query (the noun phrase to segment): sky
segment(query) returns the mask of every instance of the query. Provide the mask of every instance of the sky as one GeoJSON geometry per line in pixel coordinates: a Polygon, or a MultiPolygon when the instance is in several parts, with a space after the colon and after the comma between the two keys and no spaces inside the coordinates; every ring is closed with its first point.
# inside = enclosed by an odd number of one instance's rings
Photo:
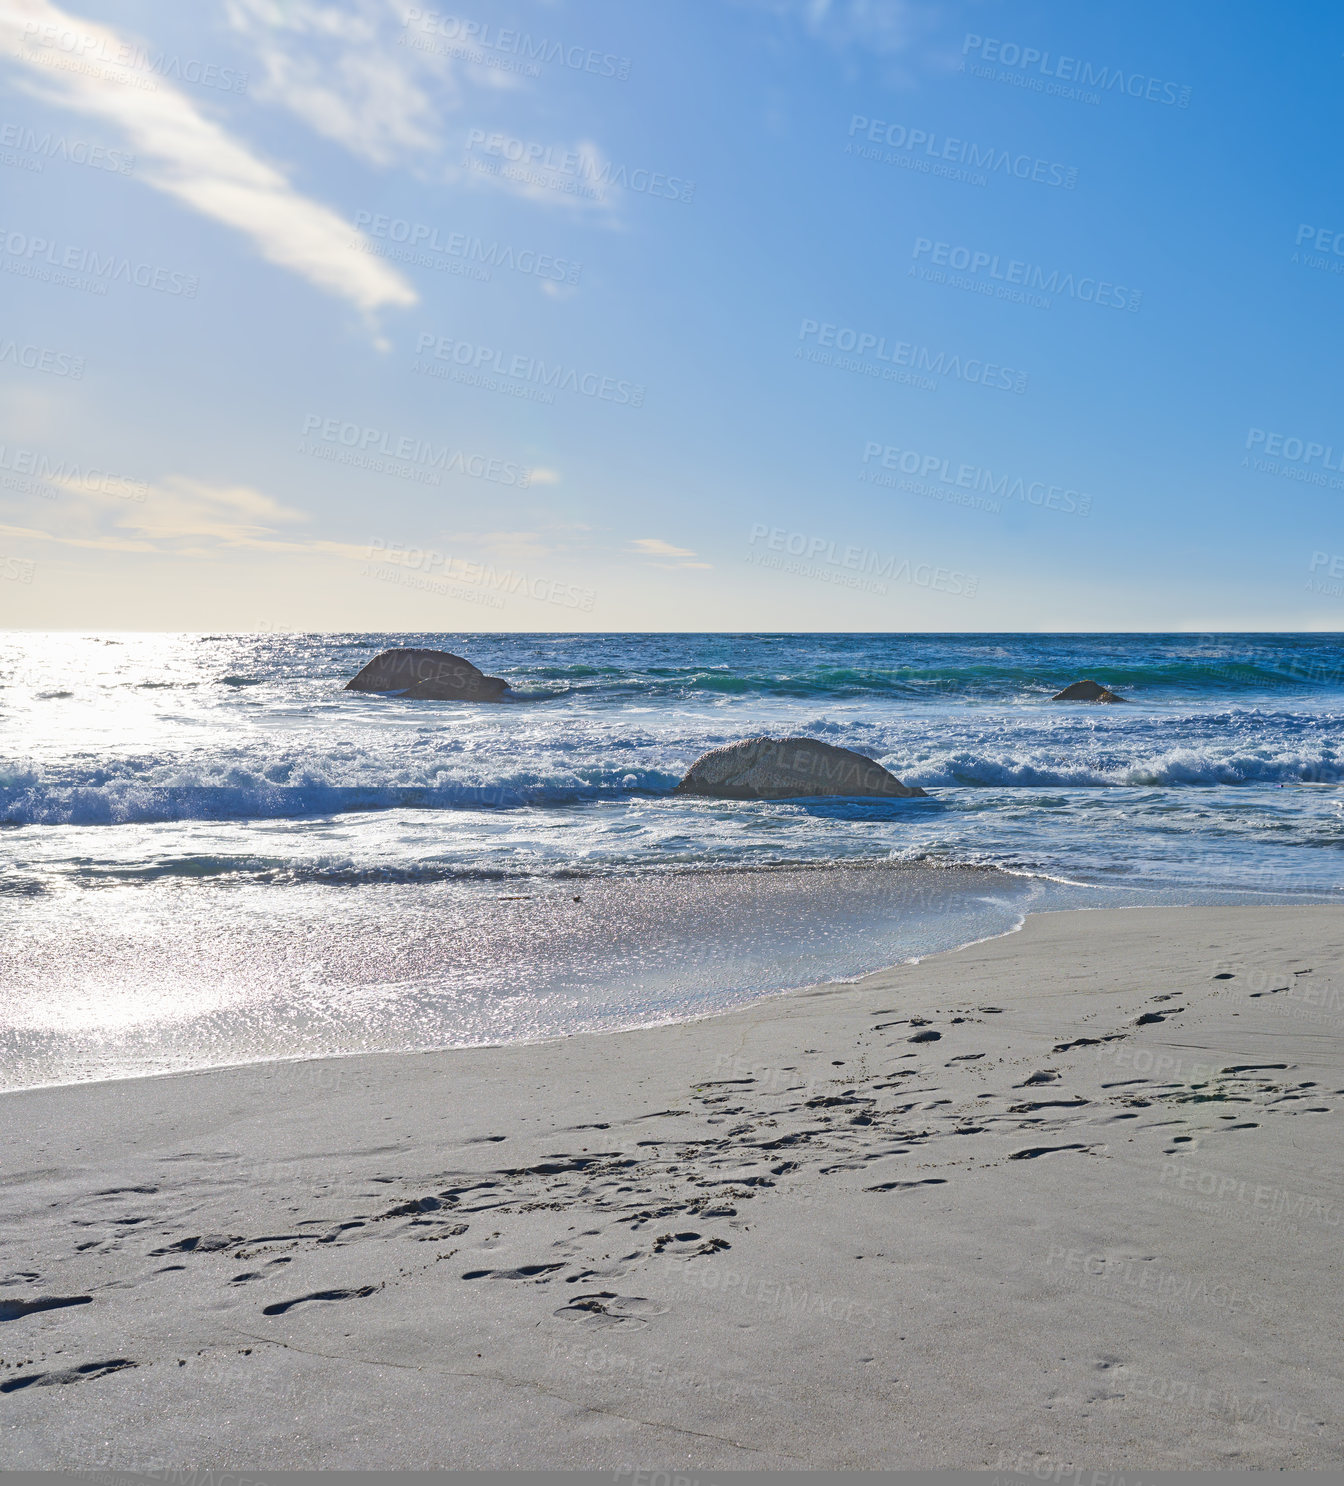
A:
{"type": "Polygon", "coordinates": [[[1338,398],[1344,276],[1344,207],[1339,192],[1344,9],[1323,3],[1043,4],[986,0],[701,0],[673,5],[462,2],[461,11],[382,0],[202,0],[190,5],[0,0],[0,628],[128,630],[838,630],[879,631],[1344,629],[1344,418],[1338,398]]]}

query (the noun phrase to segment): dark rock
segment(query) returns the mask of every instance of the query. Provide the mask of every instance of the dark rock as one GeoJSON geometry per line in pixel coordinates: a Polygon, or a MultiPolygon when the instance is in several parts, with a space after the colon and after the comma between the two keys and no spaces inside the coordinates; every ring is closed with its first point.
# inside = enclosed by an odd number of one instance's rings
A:
{"type": "Polygon", "coordinates": [[[1129,700],[1111,691],[1093,680],[1088,679],[1073,683],[1050,699],[1058,701],[1074,701],[1104,703],[1123,703],[1129,700]]]}
{"type": "Polygon", "coordinates": [[[466,659],[447,652],[410,648],[388,650],[375,657],[345,686],[346,690],[402,693],[405,697],[422,700],[500,701],[508,691],[507,683],[500,678],[487,676],[466,659]]]}
{"type": "Polygon", "coordinates": [[[898,798],[926,796],[922,788],[908,787],[874,760],[847,749],[803,737],[774,738],[756,737],[712,750],[697,760],[678,784],[674,793],[734,799],[774,799],[829,796],[898,798]]]}

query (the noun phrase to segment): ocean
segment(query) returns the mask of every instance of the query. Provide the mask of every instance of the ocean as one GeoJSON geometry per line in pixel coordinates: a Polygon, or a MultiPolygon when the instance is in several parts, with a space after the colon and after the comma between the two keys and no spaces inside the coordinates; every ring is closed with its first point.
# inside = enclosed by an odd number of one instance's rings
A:
{"type": "Polygon", "coordinates": [[[1014,929],[1029,910],[1166,903],[1338,901],[1344,888],[1344,648],[1334,635],[946,635],[8,634],[0,637],[0,1084],[9,1088],[267,1060],[491,1043],[645,1025],[704,1015],[797,985],[838,980],[1014,929]],[[805,734],[873,756],[928,800],[729,802],[671,796],[682,771],[704,750],[755,734],[805,734]],[[451,649],[536,701],[495,705],[414,702],[341,690],[366,660],[394,644],[451,649]],[[1051,703],[1051,693],[1086,676],[1127,694],[1125,707],[1051,703]]]}

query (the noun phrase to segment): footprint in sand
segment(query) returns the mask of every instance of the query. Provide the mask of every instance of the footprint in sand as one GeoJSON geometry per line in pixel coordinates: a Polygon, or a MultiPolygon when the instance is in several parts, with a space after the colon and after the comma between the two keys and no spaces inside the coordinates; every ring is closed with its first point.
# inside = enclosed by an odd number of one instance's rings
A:
{"type": "Polygon", "coordinates": [[[669,1233],[661,1235],[654,1240],[653,1249],[654,1254],[666,1253],[674,1255],[691,1256],[714,1253],[731,1247],[727,1240],[721,1238],[703,1239],[700,1233],[692,1231],[685,1231],[677,1234],[669,1233]]]}
{"type": "Polygon", "coordinates": [[[1126,1034],[1122,1033],[1117,1033],[1102,1037],[1081,1037],[1072,1041],[1055,1045],[1052,1050],[1056,1054],[1068,1051],[1078,1047],[1096,1045],[1116,1040],[1122,1040],[1126,1034]]]}
{"type": "Polygon", "coordinates": [[[276,1303],[263,1308],[262,1315],[282,1315],[292,1308],[312,1301],[332,1301],[366,1297],[382,1287],[370,1285],[357,1288],[335,1289],[312,1293],[283,1302],[276,1303]]]}
{"type": "Polygon", "coordinates": [[[240,1237],[218,1234],[193,1236],[167,1246],[150,1251],[150,1257],[176,1253],[193,1252],[197,1253],[218,1252],[245,1241],[240,1237]]]}
{"type": "Polygon", "coordinates": [[[546,1283],[546,1277],[563,1267],[562,1263],[550,1263],[519,1266],[514,1268],[494,1270],[486,1269],[464,1272],[460,1278],[467,1280],[486,1278],[513,1280],[532,1280],[538,1283],[546,1283]]]}
{"type": "Polygon", "coordinates": [[[40,1297],[30,1300],[10,1300],[0,1301],[0,1322],[9,1322],[33,1313],[75,1306],[80,1306],[91,1303],[93,1297],[86,1295],[79,1296],[60,1296],[40,1297]]]}
{"type": "Polygon", "coordinates": [[[558,1317],[566,1317],[585,1325],[602,1327],[625,1325],[643,1326],[655,1317],[667,1314],[666,1309],[647,1298],[635,1296],[621,1296],[609,1291],[599,1291],[577,1296],[553,1313],[558,1317]]]}
{"type": "Polygon", "coordinates": [[[71,1384],[96,1378],[125,1369],[137,1367],[138,1363],[129,1359],[118,1358],[100,1362],[94,1362],[63,1370],[22,1375],[0,1382],[0,1393],[7,1393],[33,1386],[50,1386],[71,1384]]]}

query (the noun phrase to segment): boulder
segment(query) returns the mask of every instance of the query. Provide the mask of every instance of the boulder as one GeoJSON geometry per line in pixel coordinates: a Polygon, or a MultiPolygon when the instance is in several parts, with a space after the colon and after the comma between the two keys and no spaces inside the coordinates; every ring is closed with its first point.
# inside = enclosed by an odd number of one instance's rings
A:
{"type": "Polygon", "coordinates": [[[384,651],[361,669],[346,685],[346,690],[402,693],[405,697],[427,700],[500,701],[509,690],[504,680],[486,675],[464,658],[437,650],[408,648],[384,651]]]}
{"type": "Polygon", "coordinates": [[[1050,699],[1058,701],[1075,701],[1105,703],[1124,703],[1127,699],[1111,691],[1093,680],[1087,679],[1071,684],[1050,699]]]}
{"type": "Polygon", "coordinates": [[[673,793],[735,799],[775,799],[827,796],[857,796],[890,798],[925,797],[923,789],[907,786],[875,761],[856,752],[804,737],[756,737],[711,750],[694,762],[673,793]]]}

